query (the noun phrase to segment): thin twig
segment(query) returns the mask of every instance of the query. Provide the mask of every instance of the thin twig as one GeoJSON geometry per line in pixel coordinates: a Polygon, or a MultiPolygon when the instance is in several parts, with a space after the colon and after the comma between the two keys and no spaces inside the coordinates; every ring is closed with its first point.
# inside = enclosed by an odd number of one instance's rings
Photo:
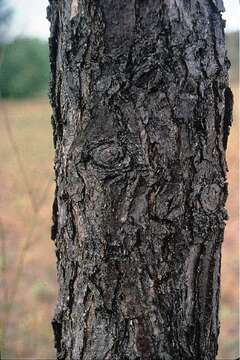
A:
{"type": "Polygon", "coordinates": [[[33,218],[27,235],[23,243],[21,251],[19,256],[18,259],[16,267],[15,278],[12,282],[12,287],[11,285],[12,290],[9,289],[9,300],[6,313],[6,327],[9,322],[12,310],[13,305],[15,300],[19,285],[22,275],[23,274],[25,258],[27,254],[27,249],[28,251],[33,235],[33,233],[37,225],[39,218],[39,213],[42,206],[47,198],[50,188],[53,182],[52,178],[48,182],[46,187],[39,202],[39,205],[35,213],[33,218]]]}
{"type": "MultiPolygon", "coordinates": [[[[7,330],[12,312],[13,304],[14,304],[20,281],[23,273],[25,258],[32,240],[34,231],[38,223],[40,211],[48,195],[53,180],[49,179],[39,201],[37,199],[34,195],[28,179],[18,146],[13,133],[10,122],[7,108],[4,103],[0,103],[3,117],[3,121],[6,132],[20,171],[25,186],[33,209],[33,216],[28,233],[22,245],[17,261],[15,276],[14,280],[12,283],[11,289],[9,289],[6,278],[6,264],[7,258],[5,236],[3,227],[0,228],[0,236],[3,262],[4,294],[3,302],[6,308],[1,326],[2,328],[1,347],[2,353],[6,347],[6,338],[7,330]]],[[[3,51],[0,55],[0,66],[4,56],[3,51]]],[[[1,97],[1,88],[0,90],[0,99],[1,97]]]]}

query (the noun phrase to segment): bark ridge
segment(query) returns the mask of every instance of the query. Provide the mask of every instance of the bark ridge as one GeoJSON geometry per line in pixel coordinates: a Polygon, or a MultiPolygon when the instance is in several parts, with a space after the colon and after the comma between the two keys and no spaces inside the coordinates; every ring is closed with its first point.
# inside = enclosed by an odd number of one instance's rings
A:
{"type": "Polygon", "coordinates": [[[229,62],[226,56],[224,39],[223,4],[221,0],[71,0],[50,0],[48,15],[51,25],[51,35],[49,40],[52,77],[50,95],[53,112],[52,122],[55,151],[56,192],[54,201],[52,234],[56,247],[59,294],[53,324],[58,359],[90,360],[117,359],[212,360],[216,358],[219,329],[218,311],[219,301],[221,246],[227,214],[224,206],[227,194],[225,153],[232,112],[232,95],[228,85],[229,62]]]}

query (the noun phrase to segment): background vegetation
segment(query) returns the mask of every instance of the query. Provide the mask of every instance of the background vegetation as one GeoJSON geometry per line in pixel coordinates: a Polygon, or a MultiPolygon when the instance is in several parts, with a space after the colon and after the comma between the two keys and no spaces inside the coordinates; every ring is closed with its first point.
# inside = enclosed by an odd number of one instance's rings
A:
{"type": "Polygon", "coordinates": [[[2,98],[27,98],[45,95],[46,97],[48,87],[49,71],[48,50],[48,46],[47,42],[39,39],[23,38],[16,38],[13,42],[0,45],[0,52],[2,55],[2,59],[0,75],[1,92],[2,98]]]}

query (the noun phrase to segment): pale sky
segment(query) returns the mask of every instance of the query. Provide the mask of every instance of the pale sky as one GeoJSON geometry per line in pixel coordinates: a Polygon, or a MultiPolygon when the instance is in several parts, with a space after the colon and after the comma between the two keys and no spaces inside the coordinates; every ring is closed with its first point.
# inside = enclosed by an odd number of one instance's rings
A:
{"type": "MultiPolygon", "coordinates": [[[[24,35],[45,38],[49,37],[49,24],[46,18],[46,8],[48,4],[48,0],[8,0],[9,5],[14,9],[15,13],[13,20],[12,29],[12,33],[15,35],[24,35]]],[[[227,21],[226,27],[227,31],[240,30],[240,9],[239,0],[224,0],[225,7],[226,11],[223,16],[227,21]]]]}

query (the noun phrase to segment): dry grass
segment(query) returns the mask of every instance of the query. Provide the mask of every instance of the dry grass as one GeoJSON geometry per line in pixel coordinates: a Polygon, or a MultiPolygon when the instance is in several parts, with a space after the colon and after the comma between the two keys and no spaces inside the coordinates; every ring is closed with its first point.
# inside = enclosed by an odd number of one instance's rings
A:
{"type": "Polygon", "coordinates": [[[229,139],[227,153],[227,158],[229,171],[228,176],[229,190],[229,194],[226,206],[228,211],[229,217],[225,232],[225,239],[223,244],[222,259],[222,276],[221,280],[222,284],[221,297],[221,324],[220,341],[219,358],[233,360],[240,356],[239,351],[239,104],[239,89],[237,85],[232,86],[235,102],[234,107],[234,120],[229,139]]]}
{"type": "Polygon", "coordinates": [[[52,168],[53,154],[53,149],[51,137],[50,114],[50,109],[47,101],[20,102],[1,103],[0,110],[0,130],[3,135],[0,145],[0,153],[3,160],[0,172],[1,181],[0,218],[2,226],[2,236],[5,240],[5,259],[0,258],[3,272],[3,289],[2,293],[5,297],[1,303],[1,322],[9,323],[2,338],[6,358],[14,358],[22,359],[23,357],[40,358],[46,359],[54,356],[52,333],[50,324],[56,295],[55,260],[53,244],[49,239],[51,220],[51,207],[54,189],[52,168]],[[16,143],[16,149],[12,146],[3,117],[7,115],[13,137],[16,143]],[[27,180],[22,175],[21,164],[27,175],[27,180]],[[16,150],[21,161],[20,165],[16,158],[16,150]],[[35,205],[43,202],[39,210],[35,205]]]}
{"type": "MultiPolygon", "coordinates": [[[[0,153],[2,160],[0,171],[1,184],[0,207],[0,230],[1,248],[0,266],[2,274],[1,279],[0,318],[2,325],[7,322],[7,333],[1,333],[1,339],[4,343],[4,354],[6,359],[15,358],[22,359],[26,357],[33,359],[46,359],[55,358],[53,344],[51,321],[56,295],[55,259],[53,243],[49,239],[51,220],[51,209],[53,198],[53,151],[50,121],[50,109],[47,101],[27,101],[22,102],[6,102],[0,104],[0,130],[3,138],[0,144],[0,153]],[[9,139],[3,117],[3,110],[7,113],[8,119],[16,145],[15,151],[9,139]],[[50,178],[50,186],[45,193],[46,197],[40,209],[36,209],[50,178]],[[27,180],[22,177],[21,163],[25,170],[27,180]],[[14,296],[14,284],[18,284],[17,291],[14,296]],[[20,159],[16,160],[16,150],[20,159]]],[[[222,296],[221,315],[222,321],[219,359],[233,359],[238,357],[238,291],[237,287],[238,271],[238,249],[237,245],[238,227],[239,162],[238,155],[238,124],[235,120],[231,133],[228,150],[229,174],[229,187],[230,193],[227,205],[230,217],[226,230],[222,262],[222,296]]],[[[235,119],[238,117],[235,105],[235,119]]]]}

